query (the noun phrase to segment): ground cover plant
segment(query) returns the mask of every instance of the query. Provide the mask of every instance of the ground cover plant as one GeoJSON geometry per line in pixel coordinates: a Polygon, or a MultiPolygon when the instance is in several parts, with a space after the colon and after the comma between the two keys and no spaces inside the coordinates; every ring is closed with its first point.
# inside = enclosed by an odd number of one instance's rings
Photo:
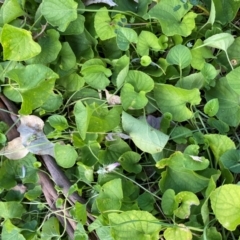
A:
{"type": "Polygon", "coordinates": [[[0,181],[0,199],[1,239],[45,239],[93,239],[112,240],[117,239],[216,240],[239,239],[240,207],[239,165],[240,159],[239,145],[240,101],[240,24],[239,13],[240,1],[234,0],[154,0],[84,0],[0,0],[0,41],[1,45],[0,78],[1,83],[0,110],[0,142],[1,146],[0,181]]]}

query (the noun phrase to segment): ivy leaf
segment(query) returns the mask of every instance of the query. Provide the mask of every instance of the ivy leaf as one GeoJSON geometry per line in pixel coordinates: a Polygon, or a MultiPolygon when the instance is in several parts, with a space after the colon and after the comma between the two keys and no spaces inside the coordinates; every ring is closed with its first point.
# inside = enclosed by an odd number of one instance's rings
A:
{"type": "Polygon", "coordinates": [[[57,26],[59,31],[64,32],[71,22],[77,19],[77,8],[78,4],[73,0],[43,0],[41,10],[42,15],[46,18],[47,22],[48,22],[53,26],[57,26]]]}
{"type": "Polygon", "coordinates": [[[152,33],[147,31],[141,31],[141,32],[138,39],[137,46],[137,51],[141,56],[148,55],[149,55],[149,50],[151,50],[156,51],[156,52],[161,50],[161,46],[159,44],[158,39],[155,34],[152,33]]]}
{"type": "Polygon", "coordinates": [[[9,1],[4,1],[2,6],[1,9],[2,13],[3,23],[8,23],[12,21],[18,17],[23,16],[25,13],[22,9],[20,5],[18,0],[7,0],[9,1]]]}
{"type": "Polygon", "coordinates": [[[196,105],[200,103],[201,99],[199,90],[197,89],[188,90],[175,87],[171,85],[165,84],[157,84],[156,86],[155,84],[154,95],[158,106],[161,110],[164,113],[169,112],[173,115],[173,120],[180,121],[178,122],[184,121],[193,117],[193,112],[186,107],[187,102],[188,103],[192,105],[196,105]]]}
{"type": "Polygon", "coordinates": [[[24,29],[22,29],[15,27],[11,25],[5,24],[2,29],[1,36],[1,43],[3,47],[3,52],[4,60],[19,61],[23,61],[31,58],[37,55],[41,52],[41,48],[39,44],[34,41],[33,41],[32,37],[31,32],[24,29]]]}
{"type": "Polygon", "coordinates": [[[216,218],[221,223],[223,227],[230,231],[234,231],[236,228],[240,223],[240,218],[239,211],[240,205],[239,201],[240,195],[240,186],[232,184],[226,184],[224,185],[219,187],[214,191],[210,194],[211,206],[212,208],[216,218]]]}
{"type": "Polygon", "coordinates": [[[125,51],[127,51],[129,48],[129,44],[133,42],[133,43],[137,43],[138,39],[137,33],[132,29],[130,28],[120,28],[116,30],[116,38],[117,44],[120,50],[125,51]]]}
{"type": "Polygon", "coordinates": [[[162,151],[167,142],[169,137],[163,133],[151,127],[146,121],[142,121],[134,118],[130,115],[124,112],[122,114],[122,119],[123,129],[128,133],[135,144],[135,145],[143,151],[147,152],[151,154],[157,153],[162,151]]]}
{"type": "Polygon", "coordinates": [[[182,45],[177,45],[170,49],[170,50],[168,54],[166,59],[169,64],[174,65],[178,65],[180,69],[186,68],[186,67],[190,65],[192,58],[192,56],[190,50],[186,47],[182,45]]]}
{"type": "Polygon", "coordinates": [[[190,35],[192,31],[195,27],[195,22],[194,20],[197,16],[197,14],[189,11],[192,7],[189,3],[186,8],[182,7],[176,11],[174,11],[174,7],[180,4],[178,0],[170,0],[172,1],[165,0],[161,0],[158,4],[151,9],[145,16],[147,18],[154,18],[158,19],[161,25],[163,33],[168,36],[179,35],[186,37],[190,35]]]}
{"type": "Polygon", "coordinates": [[[132,211],[128,211],[120,213],[121,214],[116,213],[112,213],[108,214],[109,220],[112,227],[111,232],[113,236],[118,239],[135,239],[142,240],[146,239],[146,235],[150,239],[155,240],[159,239],[159,232],[161,229],[161,225],[160,225],[158,220],[150,213],[145,211],[141,211],[131,210],[132,211]]]}

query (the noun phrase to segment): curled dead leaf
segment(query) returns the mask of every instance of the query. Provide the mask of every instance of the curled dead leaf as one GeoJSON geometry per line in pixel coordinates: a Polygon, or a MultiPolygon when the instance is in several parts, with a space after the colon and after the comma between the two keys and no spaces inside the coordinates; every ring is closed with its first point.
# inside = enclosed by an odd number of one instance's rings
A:
{"type": "Polygon", "coordinates": [[[111,94],[106,90],[105,89],[106,98],[109,105],[114,105],[121,104],[121,100],[120,96],[111,94]]]}

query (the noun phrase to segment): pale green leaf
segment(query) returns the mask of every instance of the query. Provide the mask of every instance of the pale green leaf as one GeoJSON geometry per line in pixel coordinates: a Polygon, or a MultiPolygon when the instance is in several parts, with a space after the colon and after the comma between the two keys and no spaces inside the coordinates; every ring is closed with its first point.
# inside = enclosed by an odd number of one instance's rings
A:
{"type": "Polygon", "coordinates": [[[59,224],[59,222],[56,217],[52,217],[50,218],[46,221],[44,223],[42,227],[41,237],[44,239],[49,240],[50,240],[54,237],[60,237],[59,224]]]}
{"type": "Polygon", "coordinates": [[[6,23],[2,29],[1,36],[1,43],[3,47],[3,52],[4,60],[21,61],[23,61],[31,58],[37,55],[41,52],[41,48],[39,44],[34,41],[33,41],[31,32],[24,29],[21,29],[7,24],[6,23]]]}
{"type": "Polygon", "coordinates": [[[111,230],[112,236],[116,239],[122,239],[143,240],[149,239],[154,240],[158,240],[159,238],[159,231],[161,230],[161,226],[159,222],[153,215],[148,212],[144,211],[139,211],[133,210],[131,211],[127,211],[119,214],[117,213],[112,213],[108,214],[109,220],[112,227],[111,230]]]}
{"type": "Polygon", "coordinates": [[[198,198],[194,193],[185,191],[181,191],[183,192],[178,193],[175,198],[176,202],[180,205],[179,206],[178,208],[174,210],[174,215],[181,219],[185,219],[190,217],[191,211],[190,213],[191,207],[192,205],[196,205],[196,206],[200,204],[200,202],[198,198]]]}
{"type": "Polygon", "coordinates": [[[234,143],[228,136],[217,134],[205,134],[204,137],[213,153],[215,157],[216,161],[218,161],[221,156],[228,150],[233,149],[237,148],[236,147],[234,143]]]}
{"type": "Polygon", "coordinates": [[[171,85],[163,84],[157,84],[156,86],[155,84],[154,94],[155,98],[160,109],[163,113],[169,112],[172,114],[173,120],[180,121],[178,122],[184,121],[193,117],[193,113],[186,105],[187,103],[193,105],[197,105],[199,104],[201,100],[200,95],[200,91],[197,89],[188,90],[175,87],[171,85]]]}
{"type": "Polygon", "coordinates": [[[164,193],[162,197],[161,206],[164,213],[164,214],[169,215],[167,216],[173,215],[175,209],[176,210],[178,206],[178,204],[175,199],[175,193],[173,189],[167,189],[164,193]]]}
{"type": "Polygon", "coordinates": [[[177,227],[172,227],[167,228],[164,232],[164,238],[167,240],[177,240],[175,239],[182,240],[190,240],[192,239],[192,235],[191,231],[187,227],[182,224],[181,224],[177,227]]]}
{"type": "Polygon", "coordinates": [[[131,151],[127,151],[129,152],[126,152],[122,155],[121,156],[118,161],[121,163],[122,168],[128,172],[137,174],[141,172],[142,170],[142,166],[139,164],[137,163],[140,161],[141,157],[138,153],[131,151]]]}
{"type": "Polygon", "coordinates": [[[75,148],[70,145],[62,145],[57,143],[54,147],[54,153],[56,161],[59,166],[64,168],[68,168],[72,167],[75,163],[78,157],[78,153],[76,152],[75,148]]]}
{"type": "Polygon", "coordinates": [[[178,65],[180,69],[186,68],[186,67],[190,65],[192,58],[191,52],[190,52],[189,48],[186,47],[182,45],[177,45],[172,48],[171,47],[170,51],[169,51],[166,59],[169,64],[174,65],[178,65]]]}
{"type": "Polygon", "coordinates": [[[115,37],[116,35],[115,31],[116,27],[114,23],[112,21],[108,14],[107,8],[106,7],[102,7],[104,8],[99,9],[96,14],[94,20],[94,24],[95,30],[97,34],[101,40],[106,40],[115,37]]]}
{"type": "Polygon", "coordinates": [[[25,210],[22,204],[18,202],[11,201],[9,202],[0,202],[0,217],[5,219],[9,219],[16,218],[20,219],[22,215],[25,211],[25,210]]]}
{"type": "Polygon", "coordinates": [[[42,14],[51,25],[54,26],[58,27],[58,31],[64,32],[67,28],[71,22],[77,19],[77,8],[78,4],[73,0],[43,0],[42,4],[41,11],[42,14]]]}
{"type": "Polygon", "coordinates": [[[211,202],[211,206],[215,215],[216,219],[220,222],[223,227],[230,231],[234,231],[240,223],[240,201],[239,203],[240,195],[240,186],[238,185],[231,184],[227,184],[217,188],[216,190],[211,193],[210,198],[211,202]]]}
{"type": "Polygon", "coordinates": [[[75,67],[76,63],[76,57],[73,51],[68,42],[63,42],[62,44],[62,48],[59,54],[60,58],[60,63],[59,65],[62,70],[67,71],[75,67]]]}
{"type": "Polygon", "coordinates": [[[64,32],[63,34],[66,35],[78,35],[82,33],[83,33],[84,29],[84,25],[85,17],[82,15],[78,14],[77,17],[77,19],[71,22],[67,28],[64,32]]]}
{"type": "Polygon", "coordinates": [[[162,150],[165,146],[167,142],[169,137],[163,133],[153,128],[145,121],[143,121],[139,120],[124,112],[123,111],[122,118],[122,122],[124,130],[129,134],[131,138],[138,148],[139,148],[143,151],[147,152],[151,154],[157,153],[162,151],[162,150]]]}

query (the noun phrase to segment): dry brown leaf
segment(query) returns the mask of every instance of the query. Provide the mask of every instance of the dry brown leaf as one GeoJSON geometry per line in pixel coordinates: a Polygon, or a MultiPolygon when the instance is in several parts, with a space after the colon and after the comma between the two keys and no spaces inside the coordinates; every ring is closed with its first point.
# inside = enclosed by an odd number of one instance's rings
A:
{"type": "Polygon", "coordinates": [[[13,160],[17,160],[22,158],[26,156],[27,155],[29,151],[23,146],[22,141],[20,137],[18,137],[12,140],[13,141],[8,142],[8,145],[2,149],[1,148],[0,154],[5,156],[9,159],[13,160]]]}
{"type": "Polygon", "coordinates": [[[121,99],[118,95],[108,94],[110,93],[106,90],[105,89],[106,98],[109,105],[114,105],[121,104],[121,99]]]}

